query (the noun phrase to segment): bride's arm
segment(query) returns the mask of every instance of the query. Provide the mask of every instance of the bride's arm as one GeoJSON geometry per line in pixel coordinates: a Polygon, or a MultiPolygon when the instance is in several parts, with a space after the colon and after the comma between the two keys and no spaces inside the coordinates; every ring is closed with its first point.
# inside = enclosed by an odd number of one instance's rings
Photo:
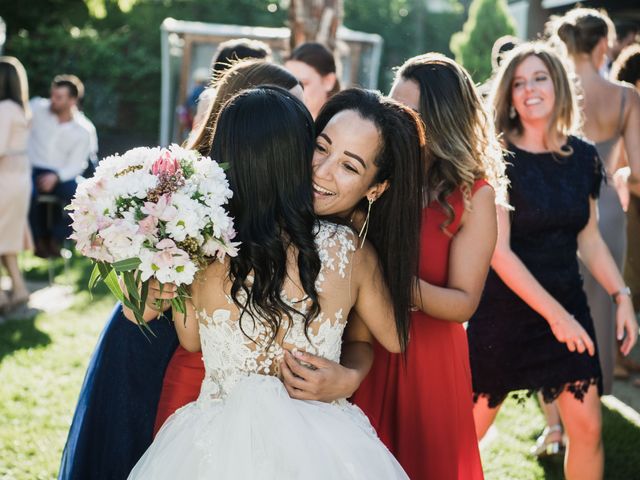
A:
{"type": "Polygon", "coordinates": [[[181,346],[186,350],[190,352],[199,352],[201,348],[198,321],[194,304],[197,303],[197,298],[202,288],[202,281],[199,275],[191,286],[191,298],[185,299],[185,313],[180,313],[174,307],[172,310],[172,316],[177,335],[181,346]]]}
{"type": "MultiPolygon", "coordinates": [[[[195,352],[200,350],[200,342],[198,326],[195,309],[193,305],[192,299],[185,299],[185,305],[186,309],[184,314],[172,309],[172,317],[180,343],[185,349],[191,352],[195,352]]],[[[177,287],[173,284],[163,284],[161,289],[158,280],[151,280],[149,284],[149,291],[145,306],[145,310],[143,314],[143,319],[148,322],[156,318],[162,313],[171,308],[171,299],[175,298],[177,294],[177,287]]],[[[137,323],[134,315],[132,311],[123,305],[123,312],[125,317],[133,323],[137,323]]],[[[197,280],[192,287],[192,294],[199,289],[197,280]]]]}
{"type": "Polygon", "coordinates": [[[172,316],[180,344],[184,349],[190,352],[197,352],[201,350],[200,338],[198,326],[198,321],[195,309],[191,300],[187,299],[185,302],[186,310],[185,314],[181,313],[174,309],[172,309],[172,316]]]}

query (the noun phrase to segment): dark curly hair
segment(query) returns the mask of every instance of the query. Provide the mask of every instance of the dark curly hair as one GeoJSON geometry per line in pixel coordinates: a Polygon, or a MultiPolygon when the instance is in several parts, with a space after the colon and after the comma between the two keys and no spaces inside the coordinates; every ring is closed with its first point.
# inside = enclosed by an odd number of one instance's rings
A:
{"type": "Polygon", "coordinates": [[[246,335],[242,320],[246,315],[253,321],[263,322],[271,333],[269,347],[276,337],[284,316],[290,320],[295,313],[305,316],[305,329],[320,310],[315,282],[321,267],[320,259],[314,242],[316,219],[313,208],[312,175],[311,168],[315,135],[313,121],[304,104],[284,89],[274,86],[265,86],[241,92],[227,101],[220,113],[214,134],[211,156],[219,162],[229,162],[228,176],[233,195],[229,205],[230,214],[234,217],[238,240],[242,243],[238,255],[230,260],[229,278],[232,282],[231,296],[241,312],[240,327],[246,335]],[[310,303],[310,308],[299,310],[283,300],[281,295],[287,274],[287,254],[290,249],[296,251],[301,285],[310,303]]]}
{"type": "Polygon", "coordinates": [[[637,44],[626,47],[622,51],[612,66],[611,77],[617,80],[627,82],[635,86],[637,81],[640,80],[640,45],[637,44]]]}

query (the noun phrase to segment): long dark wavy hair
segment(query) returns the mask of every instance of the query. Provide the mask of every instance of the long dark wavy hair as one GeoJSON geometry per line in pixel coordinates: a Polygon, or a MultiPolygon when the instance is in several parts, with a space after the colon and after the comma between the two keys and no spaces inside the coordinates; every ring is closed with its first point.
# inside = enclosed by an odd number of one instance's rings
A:
{"type": "MultiPolygon", "coordinates": [[[[316,131],[321,132],[332,118],[341,111],[354,110],[361,118],[371,121],[376,127],[380,136],[380,147],[374,162],[378,169],[372,185],[388,181],[390,186],[372,206],[368,233],[367,237],[375,247],[394,306],[395,322],[401,345],[404,350],[408,341],[409,324],[412,293],[418,274],[420,247],[420,231],[423,200],[425,134],[422,123],[417,113],[401,104],[374,91],[352,88],[336,94],[324,105],[316,120],[316,131]]],[[[356,208],[366,213],[367,201],[364,197],[356,208]]]]}
{"type": "Polygon", "coordinates": [[[314,240],[316,218],[313,208],[312,177],[311,167],[315,135],[313,121],[304,104],[284,89],[274,86],[265,86],[244,91],[231,98],[221,110],[214,133],[211,157],[220,162],[229,162],[228,176],[233,195],[229,205],[230,214],[234,217],[238,240],[242,242],[238,256],[230,259],[229,277],[232,282],[231,296],[241,312],[240,327],[246,335],[242,320],[246,315],[253,321],[263,322],[271,333],[270,345],[275,340],[284,316],[291,320],[293,314],[302,314],[305,318],[305,330],[320,310],[315,282],[320,270],[321,264],[314,240]],[[309,308],[299,310],[285,302],[281,295],[287,274],[287,255],[291,248],[296,252],[301,285],[311,304],[309,308]]]}

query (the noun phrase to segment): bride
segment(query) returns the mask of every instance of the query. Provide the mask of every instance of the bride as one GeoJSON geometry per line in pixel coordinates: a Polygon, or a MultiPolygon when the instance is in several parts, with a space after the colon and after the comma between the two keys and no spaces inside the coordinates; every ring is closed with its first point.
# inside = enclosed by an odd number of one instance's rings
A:
{"type": "MultiPolygon", "coordinates": [[[[393,308],[375,252],[369,244],[360,240],[350,227],[319,221],[314,214],[311,163],[314,142],[313,121],[302,103],[285,90],[275,87],[263,87],[242,92],[227,103],[220,115],[213,142],[212,158],[230,165],[228,176],[234,195],[229,205],[241,243],[239,256],[211,264],[193,284],[186,315],[172,312],[180,343],[189,351],[202,351],[206,372],[199,398],[176,412],[165,424],[128,478],[135,479],[215,478],[220,479],[384,479],[409,478],[377,437],[364,413],[344,399],[328,403],[291,399],[281,381],[280,364],[285,351],[305,351],[339,362],[342,337],[355,341],[369,334],[357,328],[345,329],[350,310],[365,319],[377,341],[393,352],[401,349],[394,322],[393,308]]],[[[169,285],[151,297],[162,301],[172,297],[174,290],[169,285]]],[[[144,317],[150,320],[158,313],[148,307],[144,317]]]]}

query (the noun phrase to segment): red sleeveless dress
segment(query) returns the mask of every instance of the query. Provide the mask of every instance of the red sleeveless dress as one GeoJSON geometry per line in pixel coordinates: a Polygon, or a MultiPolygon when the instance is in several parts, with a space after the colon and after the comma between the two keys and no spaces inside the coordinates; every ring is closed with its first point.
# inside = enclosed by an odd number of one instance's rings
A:
{"type": "MultiPolygon", "coordinates": [[[[391,354],[376,344],[373,368],[352,399],[367,415],[383,441],[398,460],[412,480],[482,480],[483,474],[472,412],[473,406],[471,376],[467,338],[463,325],[433,318],[420,311],[412,313],[409,343],[404,360],[402,355],[391,354]]],[[[420,277],[429,283],[439,286],[447,286],[449,257],[452,237],[444,233],[440,227],[446,219],[443,209],[435,202],[422,211],[420,277]]],[[[446,229],[454,236],[458,230],[464,209],[462,192],[458,189],[447,199],[454,209],[455,219],[446,229]]],[[[478,180],[473,186],[473,193],[488,183],[478,180]]]]}
{"type": "Polygon", "coordinates": [[[205,374],[205,370],[201,352],[190,353],[179,345],[171,359],[165,372],[154,428],[154,437],[167,419],[179,408],[197,399],[200,391],[205,374]]]}

